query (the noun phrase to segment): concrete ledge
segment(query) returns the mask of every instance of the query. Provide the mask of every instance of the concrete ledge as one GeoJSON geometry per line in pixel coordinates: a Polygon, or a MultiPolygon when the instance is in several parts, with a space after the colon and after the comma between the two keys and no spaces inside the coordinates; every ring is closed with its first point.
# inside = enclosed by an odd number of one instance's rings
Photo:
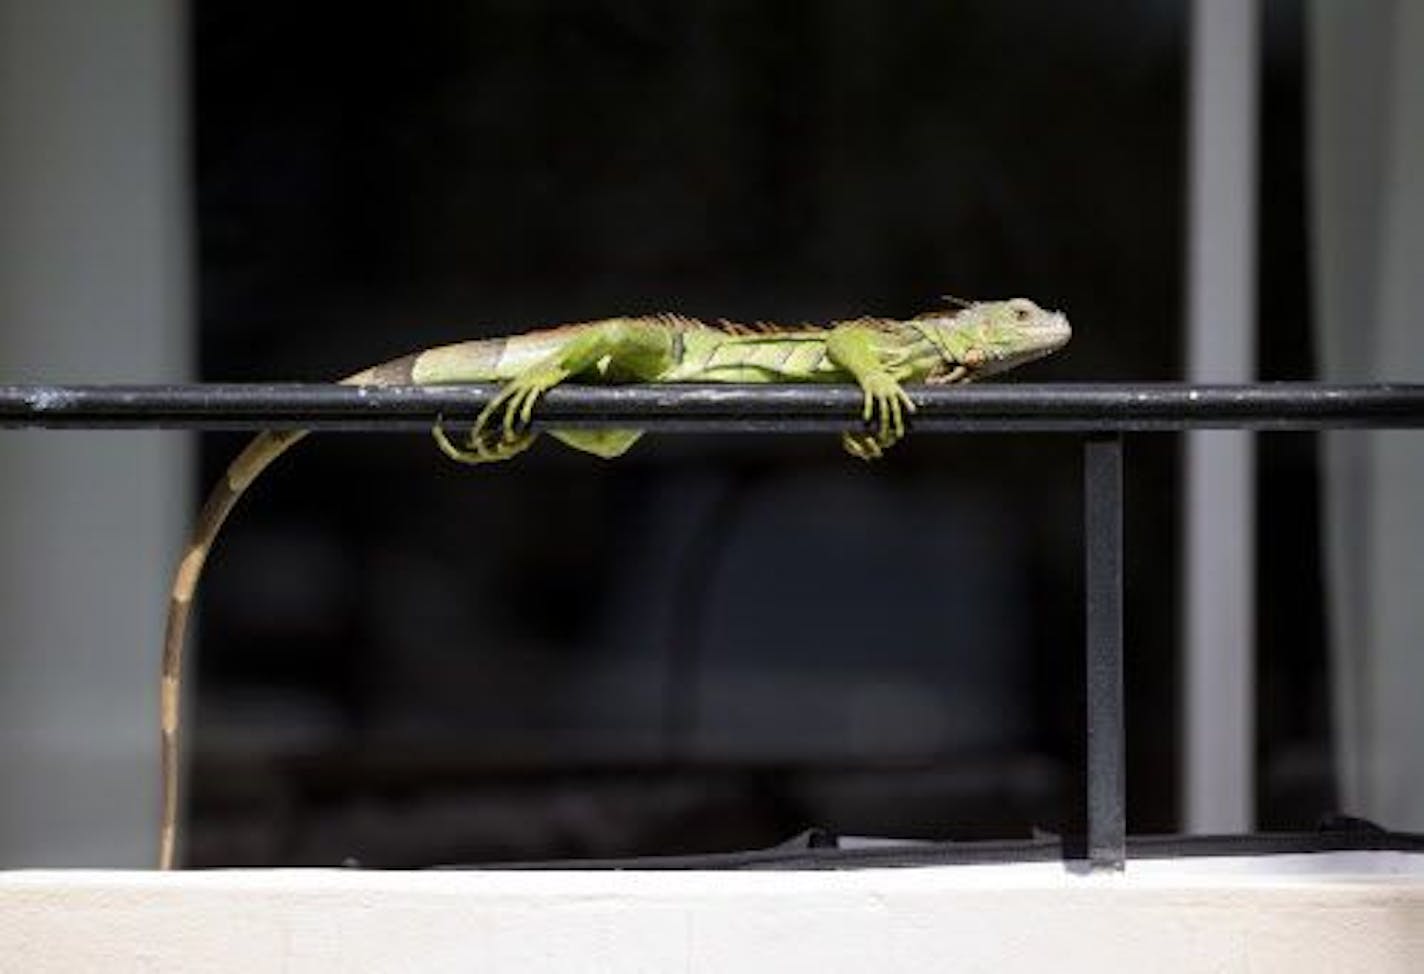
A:
{"type": "Polygon", "coordinates": [[[1324,855],[1132,863],[1125,875],[1075,875],[1056,864],[817,872],[379,872],[328,870],[245,870],[179,873],[26,871],[0,873],[0,953],[5,971],[321,971],[354,969],[380,971],[886,971],[1124,970],[1401,972],[1424,970],[1424,856],[1395,853],[1344,853],[1324,855]]]}

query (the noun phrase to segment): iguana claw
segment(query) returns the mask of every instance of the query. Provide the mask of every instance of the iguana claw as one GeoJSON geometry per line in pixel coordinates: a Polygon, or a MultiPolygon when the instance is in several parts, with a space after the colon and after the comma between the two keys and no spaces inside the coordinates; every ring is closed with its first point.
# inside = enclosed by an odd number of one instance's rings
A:
{"type": "Polygon", "coordinates": [[[443,419],[438,418],[432,432],[437,445],[446,456],[458,462],[474,465],[507,460],[527,450],[537,437],[537,433],[529,432],[516,433],[513,437],[490,438],[487,431],[482,431],[477,427],[469,433],[468,446],[459,446],[450,440],[443,427],[443,419]]]}
{"type": "Polygon", "coordinates": [[[857,432],[844,432],[842,436],[842,444],[845,450],[851,455],[868,462],[883,457],[884,451],[873,433],[857,432]]]}

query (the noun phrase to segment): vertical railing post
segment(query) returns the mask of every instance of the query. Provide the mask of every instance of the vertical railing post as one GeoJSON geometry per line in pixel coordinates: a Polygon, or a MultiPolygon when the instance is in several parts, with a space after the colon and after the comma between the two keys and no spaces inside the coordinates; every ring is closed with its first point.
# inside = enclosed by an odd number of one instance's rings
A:
{"type": "Polygon", "coordinates": [[[1090,436],[1084,444],[1084,514],[1086,565],[1086,675],[1087,849],[1092,868],[1122,870],[1126,854],[1124,713],[1123,692],[1123,607],[1124,599],[1122,434],[1090,436]]]}

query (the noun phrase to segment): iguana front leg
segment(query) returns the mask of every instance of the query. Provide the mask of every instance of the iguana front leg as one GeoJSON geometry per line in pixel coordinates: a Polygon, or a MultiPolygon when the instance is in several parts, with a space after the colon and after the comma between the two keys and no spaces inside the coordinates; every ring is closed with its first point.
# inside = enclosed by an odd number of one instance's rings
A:
{"type": "Polygon", "coordinates": [[[895,363],[886,361],[876,346],[876,331],[864,325],[851,323],[837,326],[827,338],[827,353],[832,362],[852,376],[864,393],[862,418],[867,423],[878,420],[878,428],[874,432],[844,433],[841,441],[847,452],[861,459],[869,460],[878,458],[905,434],[904,413],[914,413],[916,407],[892,371],[895,363]]]}

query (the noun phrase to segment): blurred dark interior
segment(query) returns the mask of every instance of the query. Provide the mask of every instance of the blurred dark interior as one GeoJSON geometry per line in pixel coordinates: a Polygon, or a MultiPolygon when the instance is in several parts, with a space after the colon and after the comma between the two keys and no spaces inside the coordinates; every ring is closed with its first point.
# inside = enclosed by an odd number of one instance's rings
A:
{"type": "MultiPolygon", "coordinates": [[[[251,493],[218,548],[202,606],[188,855],[192,865],[359,863],[381,866],[720,851],[770,845],[812,825],[852,834],[971,840],[1082,831],[1082,540],[1079,442],[1066,435],[913,436],[881,464],[855,462],[830,438],[652,437],[615,463],[543,445],[511,464],[472,470],[449,463],[422,436],[330,434],[304,443],[251,493]]],[[[952,296],[1027,297],[1068,312],[1077,330],[1070,348],[1007,381],[1149,381],[1181,379],[1185,5],[1152,0],[1116,5],[977,2],[436,2],[402,5],[259,5],[203,0],[193,5],[197,203],[200,238],[201,378],[321,381],[426,345],[632,312],[786,321],[916,313],[952,296]]],[[[1313,437],[1270,434],[1260,439],[1260,819],[1266,828],[1308,827],[1332,807],[1313,437]]],[[[1129,827],[1136,833],[1177,828],[1177,437],[1145,434],[1128,442],[1129,827]]],[[[1305,257],[1300,2],[1267,2],[1263,120],[1261,376],[1312,377],[1305,257]]],[[[203,490],[241,445],[239,437],[203,439],[203,490]]]]}

